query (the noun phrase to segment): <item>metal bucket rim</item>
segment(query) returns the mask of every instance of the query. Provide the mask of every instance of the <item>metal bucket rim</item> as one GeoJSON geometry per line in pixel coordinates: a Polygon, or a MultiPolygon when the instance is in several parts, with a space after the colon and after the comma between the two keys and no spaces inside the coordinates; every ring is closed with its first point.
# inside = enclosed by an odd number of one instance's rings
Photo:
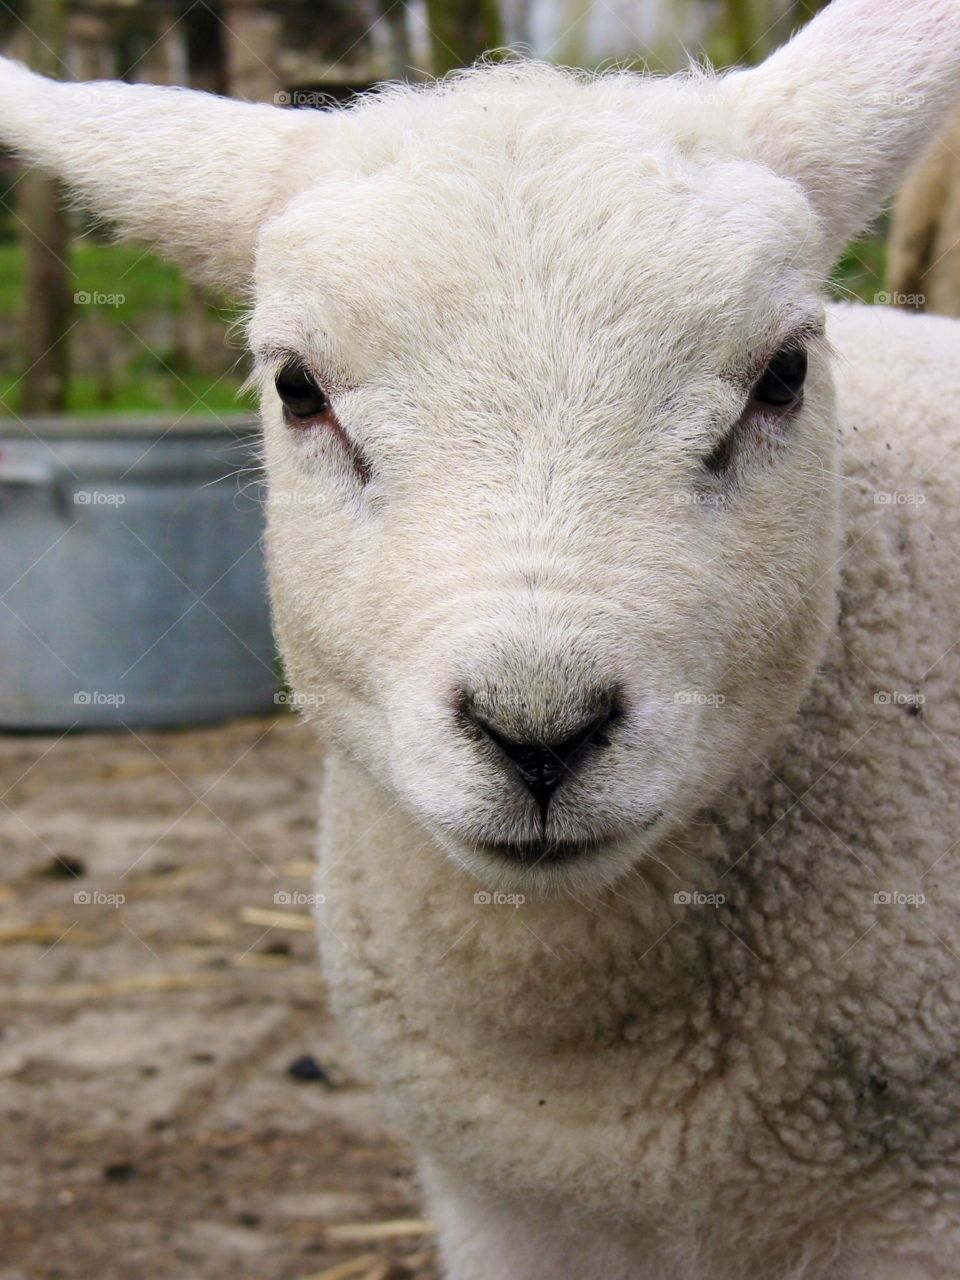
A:
{"type": "Polygon", "coordinates": [[[178,419],[175,415],[136,415],[108,417],[69,415],[0,419],[0,439],[35,440],[42,442],[46,439],[60,440],[75,439],[94,442],[133,439],[140,441],[151,438],[194,438],[205,435],[221,439],[257,434],[260,430],[260,422],[252,414],[190,416],[178,419]]]}

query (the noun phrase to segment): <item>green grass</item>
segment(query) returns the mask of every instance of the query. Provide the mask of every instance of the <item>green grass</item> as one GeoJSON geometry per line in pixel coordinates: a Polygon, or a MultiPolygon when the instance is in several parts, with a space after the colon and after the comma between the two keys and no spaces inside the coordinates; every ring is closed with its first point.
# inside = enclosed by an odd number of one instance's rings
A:
{"type": "MultiPolygon", "coordinates": [[[[182,311],[186,296],[186,283],[180,271],[133,244],[104,244],[84,239],[73,242],[70,252],[69,264],[72,270],[72,287],[75,292],[83,291],[125,295],[126,300],[117,310],[117,314],[128,321],[156,309],[182,311]]],[[[22,245],[16,240],[0,242],[0,312],[11,313],[19,307],[23,272],[22,245]]]]}
{"type": "Polygon", "coordinates": [[[830,293],[836,298],[843,300],[858,300],[874,305],[877,295],[886,290],[886,240],[881,234],[872,234],[850,245],[835,268],[830,283],[830,293]]]}
{"type": "MultiPolygon", "coordinates": [[[[82,370],[70,379],[67,410],[77,413],[224,412],[251,408],[251,400],[239,401],[236,396],[244,374],[234,367],[240,352],[227,344],[227,329],[237,314],[226,307],[211,309],[223,326],[223,365],[213,374],[196,370],[183,350],[161,348],[142,336],[156,316],[182,316],[190,294],[182,272],[134,244],[103,244],[87,238],[75,241],[70,250],[71,295],[88,294],[93,302],[71,302],[70,322],[75,321],[74,344],[83,337],[83,325],[107,326],[111,338],[124,354],[121,369],[108,380],[82,370]]],[[[23,248],[15,241],[0,242],[0,314],[13,317],[19,312],[23,273],[23,248]]],[[[0,412],[20,412],[20,372],[0,374],[0,412]]],[[[2,360],[6,370],[19,368],[15,355],[2,360]]]]}
{"type": "MultiPolygon", "coordinates": [[[[87,376],[72,377],[68,389],[67,412],[80,415],[177,413],[201,416],[206,413],[220,415],[242,412],[255,413],[255,403],[249,398],[242,400],[237,396],[237,386],[234,380],[225,380],[211,387],[214,378],[194,374],[180,375],[177,379],[159,367],[146,375],[138,375],[133,371],[117,380],[106,396],[100,380],[87,376]]],[[[20,384],[15,377],[0,378],[0,418],[18,412],[20,384]]]]}

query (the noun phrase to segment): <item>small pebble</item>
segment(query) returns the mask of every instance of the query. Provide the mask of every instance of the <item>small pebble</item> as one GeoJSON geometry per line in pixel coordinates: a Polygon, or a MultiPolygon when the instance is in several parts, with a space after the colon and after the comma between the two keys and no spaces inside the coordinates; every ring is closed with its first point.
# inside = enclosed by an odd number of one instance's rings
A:
{"type": "Polygon", "coordinates": [[[311,1054],[300,1056],[288,1065],[287,1072],[293,1079],[299,1082],[328,1082],[329,1078],[327,1073],[311,1054]]]}
{"type": "Polygon", "coordinates": [[[39,874],[44,877],[69,879],[83,877],[86,873],[86,866],[82,859],[65,854],[60,854],[52,857],[41,869],[39,874]]]}

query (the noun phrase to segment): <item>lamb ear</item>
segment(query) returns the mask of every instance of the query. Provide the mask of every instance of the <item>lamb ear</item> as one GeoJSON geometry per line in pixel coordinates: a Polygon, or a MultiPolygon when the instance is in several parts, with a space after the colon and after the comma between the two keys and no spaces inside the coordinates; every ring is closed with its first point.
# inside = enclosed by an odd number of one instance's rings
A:
{"type": "Polygon", "coordinates": [[[960,3],[956,0],[835,0],[789,43],[755,69],[734,73],[725,79],[746,152],[803,187],[823,226],[829,252],[834,256],[848,240],[856,236],[895,189],[906,167],[928,143],[960,91],[960,3]]]}
{"type": "Polygon", "coordinates": [[[74,83],[49,80],[8,59],[0,59],[0,141],[64,180],[91,210],[117,223],[123,233],[147,241],[202,279],[231,291],[242,289],[252,273],[257,232],[264,220],[299,188],[316,178],[319,157],[327,158],[339,129],[336,115],[239,102],[185,89],[108,82],[74,83]]]}

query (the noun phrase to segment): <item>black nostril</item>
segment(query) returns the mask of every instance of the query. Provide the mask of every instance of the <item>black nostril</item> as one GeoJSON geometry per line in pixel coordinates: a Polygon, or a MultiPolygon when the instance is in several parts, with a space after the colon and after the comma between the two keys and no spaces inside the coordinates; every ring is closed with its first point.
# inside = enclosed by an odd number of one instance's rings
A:
{"type": "Polygon", "coordinates": [[[621,714],[621,705],[618,693],[610,691],[593,700],[589,713],[571,730],[558,737],[537,738],[532,735],[521,737],[508,731],[477,711],[470,696],[461,697],[458,706],[464,721],[490,741],[509,762],[538,805],[542,821],[546,821],[547,810],[554,793],[588,752],[607,746],[609,742],[608,729],[621,714]]]}

